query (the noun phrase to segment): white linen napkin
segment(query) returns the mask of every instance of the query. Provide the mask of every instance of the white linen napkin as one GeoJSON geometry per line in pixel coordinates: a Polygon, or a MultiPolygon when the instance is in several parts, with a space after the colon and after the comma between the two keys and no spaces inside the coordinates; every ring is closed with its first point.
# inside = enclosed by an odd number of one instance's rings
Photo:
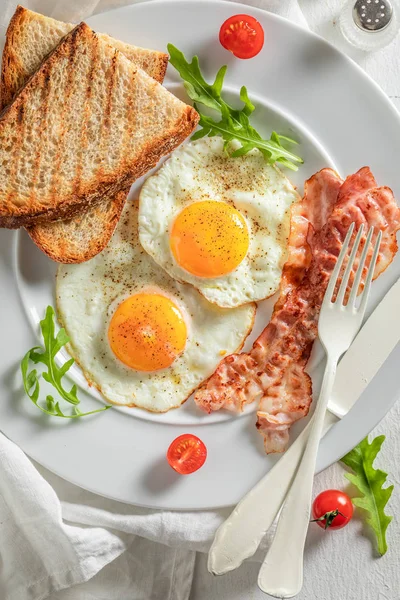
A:
{"type": "MultiPolygon", "coordinates": [[[[105,499],[68,483],[36,464],[32,463],[16,445],[0,433],[0,600],[101,600],[188,600],[192,584],[196,552],[206,552],[216,529],[230,511],[180,512],[147,510],[105,499]]],[[[133,2],[122,0],[24,0],[25,7],[66,21],[77,22],[93,14],[133,2]]],[[[212,585],[205,573],[204,559],[202,559],[203,583],[196,586],[198,600],[222,600],[223,588],[230,599],[243,586],[244,598],[248,599],[246,578],[241,571],[237,574],[218,579],[218,584],[212,585]]],[[[306,23],[297,0],[247,0],[247,4],[273,11],[302,24],[306,23]]],[[[4,40],[4,34],[17,2],[13,0],[0,0],[0,48],[4,40]]],[[[255,582],[255,573],[251,572],[251,577],[255,582]]]]}

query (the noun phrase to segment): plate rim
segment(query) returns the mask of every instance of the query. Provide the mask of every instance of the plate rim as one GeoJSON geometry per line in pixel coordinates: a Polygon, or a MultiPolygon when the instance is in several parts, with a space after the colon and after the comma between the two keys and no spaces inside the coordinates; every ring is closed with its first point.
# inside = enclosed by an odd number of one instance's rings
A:
{"type": "MultiPolygon", "coordinates": [[[[371,83],[383,98],[400,125],[400,115],[395,106],[379,85],[356,63],[349,57],[319,35],[283,17],[262,9],[241,4],[233,4],[225,0],[206,0],[210,4],[218,4],[228,6],[232,9],[240,11],[241,9],[247,12],[263,15],[267,14],[270,19],[285,23],[285,26],[289,26],[296,30],[300,30],[308,35],[321,41],[328,46],[339,56],[343,58],[365,78],[371,83]]],[[[121,7],[92,16],[87,19],[89,26],[91,19],[98,17],[97,16],[114,13],[121,11],[128,10],[138,11],[144,9],[155,8],[162,4],[164,9],[167,4],[173,5],[182,4],[204,5],[204,0],[154,0],[150,3],[143,3],[121,7]]],[[[124,500],[110,494],[105,494],[94,489],[89,486],[85,486],[80,483],[76,483],[71,477],[66,477],[55,470],[49,467],[40,459],[36,458],[32,452],[29,452],[29,456],[51,472],[65,480],[92,493],[126,504],[148,508],[163,509],[162,505],[153,505],[146,503],[141,503],[124,500]]],[[[169,510],[194,510],[192,511],[212,510],[233,505],[224,503],[218,503],[213,506],[208,504],[206,507],[189,508],[185,506],[181,508],[177,507],[172,508],[163,506],[169,510]]],[[[320,469],[321,471],[338,460],[343,455],[342,450],[332,460],[326,461],[320,469]]],[[[388,409],[397,401],[398,397],[393,399],[388,409]]],[[[353,446],[352,441],[348,448],[349,451],[353,446]]],[[[397,393],[400,395],[400,388],[397,393]]],[[[370,427],[375,427],[376,423],[370,427]]]]}
{"type": "MultiPolygon", "coordinates": [[[[354,60],[344,52],[337,48],[334,44],[317,33],[298,24],[285,17],[272,12],[268,10],[241,3],[233,3],[228,0],[205,0],[208,4],[220,4],[234,8],[236,14],[252,12],[263,15],[267,13],[270,18],[302,32],[306,31],[308,35],[317,39],[331,48],[332,50],[360,73],[362,77],[366,78],[379,93],[390,109],[395,119],[400,123],[400,113],[393,102],[378,83],[354,60]]],[[[200,4],[203,0],[152,0],[151,4],[156,7],[160,5],[175,4],[200,4]]],[[[319,473],[340,460],[343,455],[340,451],[334,460],[329,461],[315,473],[319,473]]],[[[400,387],[399,385],[398,397],[394,398],[386,414],[400,398],[400,387]]],[[[128,5],[135,8],[135,10],[139,10],[147,3],[141,2],[136,5],[128,5]]],[[[346,446],[346,454],[354,447],[352,443],[346,446]]],[[[121,10],[121,6],[111,11],[104,11],[98,14],[106,14],[115,10],[121,10]]],[[[381,419],[369,429],[368,435],[373,428],[377,426],[382,419],[381,419]]],[[[364,438],[359,438],[357,444],[364,438]]],[[[336,423],[332,428],[332,431],[335,427],[336,423]]]]}
{"type": "MultiPolygon", "coordinates": [[[[400,112],[390,98],[378,83],[352,58],[338,48],[331,42],[312,30],[296,23],[285,17],[265,9],[228,0],[151,0],[151,3],[142,1],[136,4],[121,6],[108,11],[103,11],[90,16],[85,19],[88,21],[102,15],[113,13],[127,9],[140,10],[148,4],[155,6],[165,6],[169,4],[187,4],[200,5],[205,3],[212,4],[219,4],[231,7],[236,7],[240,9],[244,9],[248,12],[253,12],[263,15],[267,13],[270,19],[282,22],[299,31],[305,32],[309,35],[319,40],[328,46],[336,53],[347,60],[349,64],[356,68],[381,94],[394,114],[396,119],[400,121],[400,112]]],[[[241,14],[239,11],[235,14],[241,14]]]]}

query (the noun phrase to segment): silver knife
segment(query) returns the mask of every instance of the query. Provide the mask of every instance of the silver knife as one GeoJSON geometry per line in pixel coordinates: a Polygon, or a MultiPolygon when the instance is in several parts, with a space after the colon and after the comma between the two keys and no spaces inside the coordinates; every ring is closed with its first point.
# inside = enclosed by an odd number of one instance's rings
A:
{"type": "MultiPolygon", "coordinates": [[[[285,498],[305,448],[309,426],[307,426],[277,463],[239,503],[228,518],[217,530],[208,558],[208,570],[217,575],[221,575],[239,567],[245,559],[253,555],[257,549],[263,537],[274,521],[285,498]]],[[[325,421],[325,433],[349,411],[381,367],[400,339],[400,321],[398,314],[400,303],[400,278],[378,305],[364,325],[338,366],[334,389],[325,421]]]]}

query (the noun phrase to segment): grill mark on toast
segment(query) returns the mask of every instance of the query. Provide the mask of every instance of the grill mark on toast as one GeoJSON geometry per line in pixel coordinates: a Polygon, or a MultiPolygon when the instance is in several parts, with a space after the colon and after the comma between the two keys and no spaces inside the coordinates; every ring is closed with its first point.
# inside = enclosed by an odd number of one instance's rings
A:
{"type": "Polygon", "coordinates": [[[69,264],[74,263],[80,263],[88,260],[103,250],[109,241],[117,224],[129,190],[123,190],[115,195],[113,199],[104,200],[94,208],[88,210],[82,214],[80,219],[76,218],[73,220],[54,222],[50,224],[38,225],[28,228],[28,233],[36,244],[41,249],[52,259],[58,262],[69,264]],[[92,220],[96,228],[101,226],[96,235],[85,235],[84,241],[77,237],[78,230],[88,231],[88,224],[92,220]]]}
{"type": "MultiPolygon", "coordinates": [[[[38,109],[40,112],[40,122],[39,127],[40,131],[41,141],[47,139],[47,130],[48,126],[47,117],[49,106],[50,91],[51,87],[50,81],[51,73],[51,64],[44,79],[44,97],[41,105],[38,109]]],[[[36,200],[35,188],[37,179],[40,169],[43,154],[41,150],[42,143],[38,145],[35,156],[33,174],[31,186],[32,191],[31,196],[32,201],[36,200]]]]}
{"type": "MultiPolygon", "coordinates": [[[[126,114],[127,125],[124,130],[124,134],[123,139],[122,148],[128,148],[130,141],[132,137],[135,125],[135,112],[133,109],[133,101],[134,97],[135,89],[137,85],[137,71],[136,69],[135,76],[131,76],[130,85],[132,92],[129,96],[126,102],[126,114]]],[[[127,167],[128,160],[124,155],[124,167],[127,167]]]]}
{"type": "Polygon", "coordinates": [[[68,58],[69,66],[66,87],[66,92],[64,104],[60,116],[59,140],[58,147],[54,160],[54,172],[49,187],[49,194],[51,201],[56,194],[58,178],[58,173],[60,169],[63,151],[64,140],[66,132],[66,129],[64,125],[65,116],[70,108],[72,92],[73,88],[72,84],[74,76],[74,61],[77,49],[77,44],[76,40],[78,33],[78,28],[72,31],[68,40],[68,46],[66,50],[66,54],[68,58]]]}
{"type": "MultiPolygon", "coordinates": [[[[118,172],[118,179],[115,173],[108,173],[106,165],[103,162],[103,167],[105,172],[101,182],[95,182],[95,175],[92,173],[96,170],[91,168],[90,179],[87,184],[83,185],[83,180],[81,183],[81,193],[82,197],[77,198],[73,196],[72,192],[73,182],[68,185],[67,179],[66,191],[60,190],[66,197],[66,203],[55,202],[53,207],[49,201],[46,206],[38,204],[29,211],[24,205],[19,211],[14,205],[14,210],[7,214],[0,213],[0,225],[11,227],[15,227],[29,225],[35,222],[41,222],[49,221],[53,219],[69,218],[78,213],[82,210],[82,206],[86,201],[90,204],[97,202],[107,194],[111,194],[119,191],[124,183],[129,185],[133,177],[140,174],[155,164],[157,158],[160,154],[171,150],[178,141],[182,141],[182,136],[184,132],[181,129],[181,125],[177,122],[175,129],[168,134],[168,140],[161,137],[160,144],[149,143],[144,145],[142,154],[142,158],[135,159],[129,168],[129,172],[125,172],[120,166],[117,170],[118,172]],[[140,164],[135,164],[141,161],[144,161],[140,164]]],[[[57,117],[52,120],[56,141],[62,131],[61,125],[59,121],[68,109],[65,105],[65,99],[69,90],[64,90],[65,84],[68,84],[68,77],[66,72],[63,83],[63,91],[58,94],[59,102],[59,106],[57,112],[57,117]]],[[[105,94],[109,84],[110,68],[113,54],[108,50],[108,71],[105,82],[103,79],[102,92],[102,107],[101,112],[103,118],[98,121],[96,130],[100,130],[100,139],[98,142],[105,144],[111,140],[101,139],[101,129],[104,125],[103,121],[104,115],[105,94]]],[[[67,64],[70,52],[69,49],[70,39],[64,41],[60,51],[53,60],[56,64],[61,56],[67,64]]],[[[88,27],[82,24],[78,28],[85,43],[90,46],[90,42],[94,39],[89,37],[88,27]]],[[[115,92],[110,98],[110,106],[111,112],[108,121],[112,123],[114,101],[115,97],[115,92]]],[[[32,85],[24,89],[20,98],[28,97],[31,92],[32,85]]],[[[13,106],[13,118],[16,119],[21,99],[13,106]]],[[[51,197],[49,192],[50,186],[55,183],[52,176],[52,181],[47,181],[47,185],[48,201],[51,197]]],[[[92,154],[98,155],[99,148],[94,139],[92,154]]],[[[85,89],[81,87],[80,102],[82,107],[85,96],[85,89]]],[[[81,131],[75,131],[75,138],[79,139],[81,131]]],[[[22,125],[23,123],[24,115],[21,112],[20,119],[22,125]]],[[[86,65],[84,79],[85,80],[89,65],[86,65]]],[[[27,112],[25,118],[27,127],[29,122],[27,112]]],[[[92,112],[96,108],[92,99],[92,112]]],[[[190,126],[190,131],[186,130],[185,137],[193,129],[190,126]]],[[[68,121],[72,121],[73,117],[70,113],[68,121]]],[[[55,161],[52,159],[53,167],[56,168],[55,161]]],[[[80,112],[80,121],[84,115],[80,112]]],[[[65,148],[67,138],[65,136],[64,141],[65,148]]],[[[49,117],[53,116],[53,112],[47,116],[49,117]]],[[[40,75],[40,71],[38,76],[36,76],[35,82],[40,75]]],[[[115,87],[111,81],[111,88],[115,87]]],[[[117,65],[117,73],[119,64],[119,59],[117,65]]],[[[73,164],[76,164],[76,156],[73,164]]],[[[58,176],[58,184],[61,180],[58,176]]],[[[22,195],[20,199],[25,200],[22,195]]],[[[73,104],[70,99],[70,106],[73,104]]],[[[182,118],[182,123],[186,120],[182,118]]],[[[38,101],[42,100],[37,97],[38,101]]],[[[43,157],[42,166],[44,161],[43,157]]],[[[50,124],[48,130],[50,130],[50,124]]]]}
{"type": "Polygon", "coordinates": [[[92,112],[91,97],[92,99],[92,84],[99,55],[99,39],[97,35],[93,35],[93,42],[91,46],[92,52],[92,57],[90,69],[88,70],[88,74],[85,99],[84,104],[84,115],[82,125],[81,141],[77,163],[76,167],[75,180],[73,191],[74,194],[78,195],[80,191],[83,167],[83,158],[85,150],[88,146],[88,140],[87,135],[88,125],[92,112]]]}
{"type": "MultiPolygon", "coordinates": [[[[168,134],[161,135],[158,139],[156,144],[148,145],[143,148],[137,159],[131,166],[129,171],[121,174],[121,178],[113,184],[103,188],[103,193],[102,198],[97,197],[96,202],[108,196],[116,195],[122,189],[129,189],[133,181],[144,175],[148,171],[156,165],[161,156],[169,153],[178,145],[183,142],[188,135],[192,133],[198,122],[199,118],[195,110],[188,106],[185,114],[181,117],[179,126],[177,125],[174,135],[168,134]]],[[[55,208],[43,210],[32,218],[32,215],[2,215],[0,212],[0,227],[15,228],[23,226],[30,226],[44,222],[59,219],[68,219],[73,217],[82,210],[82,206],[70,206],[60,205],[55,208]]]]}
{"type": "Polygon", "coordinates": [[[20,153],[19,151],[22,145],[23,141],[25,127],[24,112],[24,106],[22,105],[18,108],[16,123],[17,121],[16,134],[16,141],[13,147],[13,158],[11,162],[11,169],[7,194],[5,200],[6,205],[10,204],[15,205],[14,198],[16,194],[15,190],[16,186],[16,176],[17,176],[20,158],[20,153]]]}
{"type": "MultiPolygon", "coordinates": [[[[101,127],[100,144],[100,156],[104,156],[106,152],[108,139],[110,131],[110,119],[112,104],[112,96],[115,84],[116,74],[117,60],[119,52],[115,49],[113,56],[111,66],[110,68],[111,72],[108,77],[107,84],[107,89],[105,97],[104,119],[103,119],[101,127]]],[[[101,162],[96,174],[96,177],[99,181],[104,173],[104,168],[101,162]]]]}
{"type": "Polygon", "coordinates": [[[110,123],[110,119],[112,100],[112,95],[115,83],[118,52],[119,51],[115,51],[112,60],[111,69],[111,73],[107,85],[106,106],[105,113],[104,124],[108,127],[110,123]]]}

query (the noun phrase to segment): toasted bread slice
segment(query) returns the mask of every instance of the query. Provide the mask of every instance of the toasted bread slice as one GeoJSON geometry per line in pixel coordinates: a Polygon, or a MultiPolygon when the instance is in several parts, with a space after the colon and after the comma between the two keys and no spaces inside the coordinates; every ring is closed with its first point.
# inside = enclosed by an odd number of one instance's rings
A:
{"type": "Polygon", "coordinates": [[[188,136],[197,125],[199,117],[193,108],[183,103],[97,35],[86,24],[82,23],[63,39],[0,117],[0,226],[12,228],[72,217],[89,207],[125,188],[155,165],[162,156],[172,150],[188,136]]]}
{"type": "MultiPolygon", "coordinates": [[[[11,20],[7,30],[2,62],[0,97],[0,108],[2,109],[10,103],[20,88],[25,84],[27,80],[39,67],[46,55],[50,53],[61,40],[66,35],[73,29],[75,25],[58,21],[18,6],[11,20]]],[[[98,34],[100,38],[107,42],[121,52],[130,60],[145,71],[153,78],[162,83],[168,63],[168,55],[164,53],[133,46],[112,38],[105,34],[98,34]]]]}
{"type": "Polygon", "coordinates": [[[36,245],[50,258],[56,262],[69,264],[74,263],[81,263],[91,259],[103,250],[110,240],[120,217],[129,189],[102,200],[92,207],[85,209],[73,218],[37,224],[26,228],[29,235],[36,245]]]}
{"type": "MultiPolygon", "coordinates": [[[[103,250],[108,243],[121,213],[128,191],[119,193],[112,199],[105,199],[92,208],[86,209],[82,214],[70,219],[40,224],[28,228],[28,232],[35,244],[53,260],[65,263],[78,263],[88,260],[103,250]]],[[[20,87],[24,85],[48,54],[73,27],[73,25],[60,22],[18,6],[8,28],[3,52],[0,93],[0,107],[2,108],[11,102],[20,87]]],[[[161,52],[140,48],[126,44],[104,34],[100,36],[159,82],[163,81],[168,61],[168,55],[161,52]]]]}
{"type": "Polygon", "coordinates": [[[71,219],[56,221],[46,224],[40,224],[27,228],[28,233],[37,246],[53,260],[62,263],[81,263],[93,258],[105,248],[110,240],[121,215],[129,190],[124,190],[117,193],[113,198],[104,200],[71,219]]]}

